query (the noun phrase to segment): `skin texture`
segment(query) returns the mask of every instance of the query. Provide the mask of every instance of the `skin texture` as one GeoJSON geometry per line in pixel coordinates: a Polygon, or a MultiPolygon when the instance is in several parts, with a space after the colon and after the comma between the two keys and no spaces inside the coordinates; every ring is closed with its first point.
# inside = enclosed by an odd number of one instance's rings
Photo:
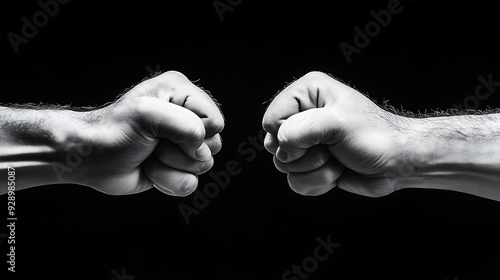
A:
{"type": "Polygon", "coordinates": [[[336,186],[350,192],[371,197],[381,197],[403,188],[427,188],[451,190],[468,193],[491,199],[500,200],[500,123],[500,114],[468,115],[419,119],[400,116],[382,109],[361,93],[320,72],[310,72],[287,87],[273,99],[263,118],[263,126],[266,131],[265,147],[272,154],[275,165],[278,170],[287,174],[290,187],[299,194],[315,196],[324,194],[336,186]]]}
{"type": "Polygon", "coordinates": [[[89,159],[86,170],[86,177],[91,180],[87,184],[110,194],[135,193],[151,187],[151,181],[161,191],[171,195],[186,196],[195,190],[198,182],[197,175],[205,173],[214,165],[213,156],[220,150],[222,145],[220,134],[224,126],[224,119],[214,101],[202,90],[194,85],[182,73],[171,71],[141,83],[131,90],[113,106],[95,113],[99,116],[89,133],[91,141],[97,152],[89,159]],[[117,142],[120,150],[116,151],[117,142]]]}
{"type": "Polygon", "coordinates": [[[220,133],[224,127],[224,119],[213,99],[179,72],[171,71],[142,82],[127,92],[117,101],[103,108],[82,112],[63,110],[35,110],[2,108],[0,112],[3,128],[0,144],[0,169],[5,170],[14,166],[18,175],[17,190],[45,184],[71,183],[89,186],[106,194],[119,195],[139,193],[154,187],[167,194],[177,196],[186,196],[196,189],[199,175],[208,171],[214,164],[213,156],[222,148],[220,133]],[[74,153],[79,153],[79,161],[74,160],[74,153]]]}
{"type": "Polygon", "coordinates": [[[388,194],[394,191],[385,181],[383,174],[390,171],[397,171],[398,157],[404,139],[399,139],[398,130],[390,120],[395,117],[380,108],[362,94],[320,72],[310,72],[286,88],[275,98],[268,108],[263,119],[263,126],[267,132],[265,144],[266,149],[274,155],[274,161],[278,170],[288,174],[288,182],[295,192],[305,195],[322,195],[337,185],[342,189],[359,194],[376,197],[388,194]]]}
{"type": "MultiPolygon", "coordinates": [[[[265,148],[273,154],[276,167],[288,175],[289,186],[296,192],[305,195],[321,195],[336,186],[349,192],[372,197],[384,196],[402,188],[426,188],[458,191],[500,201],[500,114],[446,116],[427,118],[411,118],[394,114],[381,108],[357,91],[320,72],[311,72],[291,84],[275,97],[264,115],[263,126],[266,131],[265,148]]],[[[213,157],[222,147],[220,134],[224,126],[224,119],[213,99],[178,72],[170,71],[138,84],[115,102],[103,108],[84,111],[75,111],[63,109],[13,108],[0,107],[0,171],[5,172],[15,169],[17,190],[42,185],[68,183],[89,186],[106,194],[119,195],[138,193],[155,187],[166,194],[185,197],[196,189],[199,175],[213,167],[213,157]]],[[[13,191],[4,186],[0,192],[13,191]]]]}

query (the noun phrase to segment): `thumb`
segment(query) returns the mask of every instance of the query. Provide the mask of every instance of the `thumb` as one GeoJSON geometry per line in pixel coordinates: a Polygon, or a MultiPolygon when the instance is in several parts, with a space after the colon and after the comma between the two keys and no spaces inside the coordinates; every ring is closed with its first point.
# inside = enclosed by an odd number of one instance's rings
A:
{"type": "Polygon", "coordinates": [[[338,129],[333,112],[332,107],[325,107],[310,109],[293,115],[283,122],[278,131],[277,137],[279,146],[275,156],[282,162],[291,162],[296,160],[304,155],[308,148],[321,144],[329,145],[334,144],[338,136],[338,129]]]}
{"type": "Polygon", "coordinates": [[[204,125],[202,121],[196,114],[189,110],[182,107],[157,98],[147,97],[141,97],[142,99],[138,107],[138,111],[141,127],[149,137],[168,139],[174,143],[179,144],[180,148],[190,157],[195,160],[204,161],[211,159],[211,152],[208,146],[204,143],[205,133],[204,125]]]}

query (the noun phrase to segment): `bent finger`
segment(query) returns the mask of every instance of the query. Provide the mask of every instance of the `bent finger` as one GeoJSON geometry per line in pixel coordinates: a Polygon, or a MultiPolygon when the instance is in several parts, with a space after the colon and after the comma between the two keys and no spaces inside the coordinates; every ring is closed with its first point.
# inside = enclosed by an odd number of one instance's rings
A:
{"type": "Polygon", "coordinates": [[[155,187],[164,193],[169,195],[185,197],[196,190],[198,182],[198,178],[196,175],[169,167],[164,164],[155,156],[151,156],[143,162],[143,169],[147,177],[153,182],[155,187]]]}
{"type": "Polygon", "coordinates": [[[266,133],[266,135],[264,141],[264,145],[267,151],[271,153],[271,154],[275,154],[278,148],[278,141],[276,137],[269,133],[266,133]]]}
{"type": "Polygon", "coordinates": [[[223,115],[216,100],[210,94],[194,84],[183,74],[177,71],[168,71],[152,79],[152,83],[156,82],[158,88],[156,92],[157,96],[175,104],[186,108],[190,110],[200,117],[205,127],[207,137],[213,136],[223,130],[225,123],[223,115]]]}
{"type": "Polygon", "coordinates": [[[329,107],[327,108],[317,108],[298,113],[292,116],[283,122],[278,132],[277,137],[279,143],[279,147],[276,154],[278,159],[283,162],[292,162],[303,156],[309,148],[319,144],[330,145],[335,144],[343,132],[339,128],[339,122],[334,110],[329,107]]]}
{"type": "Polygon", "coordinates": [[[200,161],[194,160],[189,157],[182,151],[178,145],[168,140],[162,140],[157,146],[154,152],[158,159],[164,164],[169,167],[179,170],[199,175],[204,173],[211,169],[213,165],[214,161],[212,157],[207,161],[202,162],[200,161]]]}
{"type": "Polygon", "coordinates": [[[140,128],[150,137],[168,139],[173,142],[180,145],[187,155],[196,160],[205,161],[210,159],[211,155],[210,149],[204,144],[205,130],[203,123],[197,115],[187,109],[177,105],[160,99],[147,96],[142,96],[138,101],[136,112],[136,116],[140,128]]]}
{"type": "Polygon", "coordinates": [[[204,142],[205,142],[211,151],[211,154],[214,155],[218,153],[222,148],[222,139],[219,133],[218,133],[214,135],[214,136],[206,138],[204,142]]]}
{"type": "Polygon", "coordinates": [[[309,172],[299,173],[292,173],[288,174],[288,182],[292,190],[302,195],[309,196],[318,196],[323,194],[334,188],[336,185],[336,181],[341,175],[344,169],[344,168],[338,161],[333,158],[331,158],[325,165],[318,169],[309,172]]]}
{"type": "Polygon", "coordinates": [[[279,160],[274,156],[273,160],[275,165],[278,170],[284,173],[290,173],[307,172],[315,170],[325,165],[332,156],[330,152],[326,146],[322,145],[316,145],[306,150],[304,156],[295,161],[288,163],[284,163],[279,160]]]}

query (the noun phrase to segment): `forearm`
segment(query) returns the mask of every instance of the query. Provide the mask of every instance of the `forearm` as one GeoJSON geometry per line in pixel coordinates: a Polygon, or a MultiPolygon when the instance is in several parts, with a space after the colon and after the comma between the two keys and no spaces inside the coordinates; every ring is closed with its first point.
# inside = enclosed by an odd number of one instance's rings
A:
{"type": "MultiPolygon", "coordinates": [[[[16,175],[16,190],[42,185],[65,183],[75,183],[82,174],[78,166],[72,167],[68,165],[68,159],[72,160],[68,155],[71,151],[75,151],[82,143],[81,132],[85,131],[85,126],[82,117],[84,113],[67,110],[49,110],[23,109],[0,107],[0,170],[7,181],[7,170],[15,167],[16,175]]],[[[7,192],[7,184],[0,184],[0,195],[7,192]]],[[[78,160],[74,159],[71,163],[76,164],[78,160]]]]}
{"type": "Polygon", "coordinates": [[[489,114],[487,115],[470,115],[416,119],[411,120],[411,127],[407,127],[405,132],[408,136],[405,152],[409,156],[406,164],[408,168],[402,168],[408,172],[401,181],[401,188],[423,188],[453,190],[495,200],[500,201],[500,114],[489,114]]]}

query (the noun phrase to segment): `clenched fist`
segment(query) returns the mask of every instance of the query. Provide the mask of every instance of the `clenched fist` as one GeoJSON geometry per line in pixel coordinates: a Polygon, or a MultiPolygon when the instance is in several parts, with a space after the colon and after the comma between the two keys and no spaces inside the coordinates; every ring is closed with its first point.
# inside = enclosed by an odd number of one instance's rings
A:
{"type": "Polygon", "coordinates": [[[140,83],[111,105],[88,113],[89,125],[84,134],[92,151],[83,166],[85,176],[79,180],[84,184],[109,194],[131,194],[141,192],[154,186],[164,193],[177,196],[186,196],[196,189],[199,175],[209,170],[213,165],[213,156],[220,150],[222,145],[220,134],[224,126],[224,119],[215,102],[202,90],[189,81],[182,73],[170,71],[140,83]]]}
{"type": "Polygon", "coordinates": [[[267,133],[265,141],[265,148],[274,155],[274,162],[277,169],[282,172],[288,174],[288,182],[291,188],[299,194],[315,196],[324,194],[336,186],[347,191],[371,197],[378,197],[394,192],[394,185],[387,181],[399,179],[386,174],[399,174],[398,167],[404,164],[403,146],[409,138],[402,132],[406,122],[405,118],[395,115],[380,108],[369,99],[357,91],[320,72],[310,72],[293,83],[276,96],[263,116],[263,126],[267,133]]]}

